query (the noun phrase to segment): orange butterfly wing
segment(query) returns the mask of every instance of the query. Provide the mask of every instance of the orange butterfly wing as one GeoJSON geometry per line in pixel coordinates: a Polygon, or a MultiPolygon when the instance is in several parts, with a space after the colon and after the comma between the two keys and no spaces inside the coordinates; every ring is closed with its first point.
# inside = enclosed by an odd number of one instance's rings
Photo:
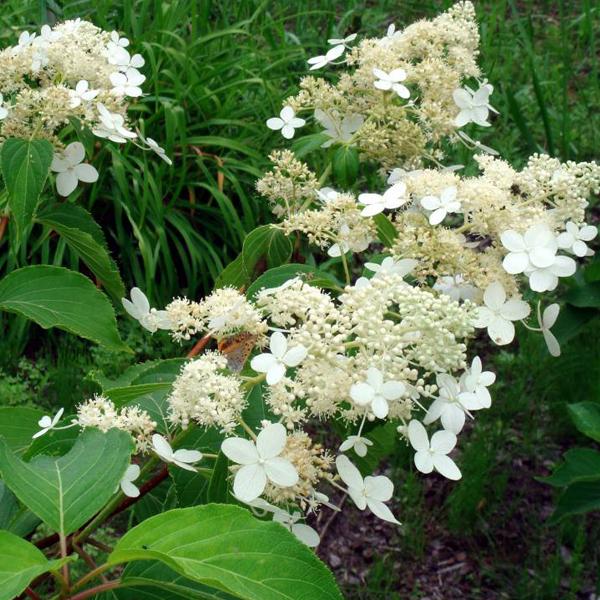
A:
{"type": "Polygon", "coordinates": [[[245,332],[223,339],[218,343],[218,350],[226,356],[229,368],[235,372],[240,372],[253,349],[257,340],[257,336],[248,332],[245,332]]]}

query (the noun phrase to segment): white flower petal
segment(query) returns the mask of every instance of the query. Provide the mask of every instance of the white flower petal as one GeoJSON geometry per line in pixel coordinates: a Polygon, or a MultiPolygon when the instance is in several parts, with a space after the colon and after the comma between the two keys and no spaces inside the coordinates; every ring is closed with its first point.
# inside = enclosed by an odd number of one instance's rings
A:
{"type": "Polygon", "coordinates": [[[154,434],[152,437],[152,442],[154,449],[156,453],[160,458],[169,462],[173,459],[173,451],[171,446],[167,440],[163,436],[159,434],[154,434]]]}
{"type": "Polygon", "coordinates": [[[61,196],[66,197],[70,195],[77,188],[78,180],[77,176],[74,169],[69,169],[65,171],[58,174],[56,180],[56,187],[58,192],[61,196]]]}
{"type": "Polygon", "coordinates": [[[455,434],[447,430],[439,430],[432,435],[431,440],[431,449],[437,454],[447,454],[453,450],[457,442],[457,438],[455,434]]]}
{"type": "Polygon", "coordinates": [[[560,344],[552,332],[545,328],[542,333],[549,352],[552,356],[556,357],[560,356],[561,352],[560,344]]]}
{"type": "Polygon", "coordinates": [[[367,498],[367,504],[372,513],[379,518],[388,522],[394,523],[399,525],[400,523],[394,516],[390,509],[384,503],[380,501],[367,498]]]}
{"type": "Polygon", "coordinates": [[[428,450],[421,451],[417,451],[414,456],[414,463],[416,468],[421,472],[427,474],[431,473],[433,470],[433,460],[432,456],[428,450]]]}
{"type": "Polygon", "coordinates": [[[376,395],[373,400],[371,404],[371,410],[376,417],[382,419],[386,418],[389,412],[389,406],[385,398],[380,395],[376,395]]]}
{"type": "Polygon", "coordinates": [[[269,118],[266,122],[267,127],[272,130],[276,131],[281,129],[284,125],[284,123],[281,118],[276,117],[272,117],[274,118],[269,118]]]}
{"type": "Polygon", "coordinates": [[[271,423],[259,432],[256,442],[256,449],[260,457],[264,459],[271,458],[279,455],[285,447],[287,434],[286,428],[281,423],[271,423]]]}
{"type": "Polygon", "coordinates": [[[278,363],[278,361],[276,357],[269,353],[264,353],[256,356],[252,359],[250,365],[252,369],[260,373],[267,373],[269,369],[278,363]]]}
{"type": "Polygon", "coordinates": [[[285,375],[286,371],[285,365],[279,362],[275,362],[268,370],[266,376],[266,381],[268,385],[275,385],[281,381],[285,375]]]}
{"type": "Polygon", "coordinates": [[[182,449],[177,449],[173,454],[173,458],[177,461],[185,463],[193,463],[197,462],[202,459],[202,453],[196,450],[182,449]]]}
{"type": "Polygon", "coordinates": [[[297,471],[290,461],[281,457],[275,457],[267,460],[264,464],[264,468],[268,478],[276,485],[282,487],[289,487],[295,485],[298,481],[299,477],[297,471]]]}
{"type": "Polygon", "coordinates": [[[131,481],[123,480],[120,483],[120,487],[124,495],[132,498],[136,498],[140,495],[140,491],[131,481]]]}
{"type": "Polygon", "coordinates": [[[286,366],[291,367],[295,367],[301,363],[306,357],[309,351],[302,345],[297,345],[299,346],[295,346],[286,352],[282,359],[282,361],[286,366]]]}
{"type": "Polygon", "coordinates": [[[364,485],[363,479],[357,467],[344,455],[339,455],[336,459],[336,465],[337,471],[343,481],[349,488],[362,489],[364,485]]]}
{"type": "Polygon", "coordinates": [[[298,539],[309,547],[313,548],[318,546],[320,542],[320,537],[316,530],[305,524],[300,523],[292,525],[292,532],[298,539]]]}
{"type": "Polygon", "coordinates": [[[98,172],[92,165],[86,164],[80,164],[75,167],[75,173],[78,179],[83,182],[88,183],[93,183],[97,181],[99,176],[98,172]]]}
{"type": "Polygon", "coordinates": [[[498,310],[502,307],[505,302],[506,298],[506,294],[504,289],[500,282],[492,282],[486,289],[483,297],[485,305],[486,305],[493,310],[498,310]]]}
{"type": "Polygon", "coordinates": [[[527,269],[529,265],[529,255],[525,252],[511,252],[504,258],[502,263],[503,267],[507,273],[512,274],[517,274],[521,273],[527,269]]]}
{"type": "Polygon", "coordinates": [[[527,302],[515,298],[511,298],[504,304],[500,310],[500,315],[507,320],[514,321],[525,319],[530,313],[530,307],[527,302]]]}
{"type": "Polygon", "coordinates": [[[272,334],[270,338],[270,342],[269,346],[272,354],[279,359],[283,357],[286,352],[287,348],[287,341],[283,333],[277,331],[272,334]]]}
{"type": "Polygon", "coordinates": [[[362,382],[357,384],[353,384],[350,389],[350,396],[354,402],[361,406],[365,406],[369,405],[372,401],[374,397],[375,393],[372,387],[368,383],[362,382]]]}
{"type": "Polygon", "coordinates": [[[364,480],[365,495],[369,498],[385,502],[391,499],[394,487],[392,482],[387,476],[367,476],[364,480]]]}
{"type": "Polygon", "coordinates": [[[514,338],[515,330],[513,323],[500,317],[495,317],[488,325],[488,334],[493,341],[498,345],[505,345],[511,343],[514,338]]]}
{"type": "Polygon", "coordinates": [[[235,437],[225,439],[221,445],[221,451],[231,460],[239,464],[246,465],[255,463],[259,460],[259,456],[256,447],[254,443],[244,438],[235,437]]]}
{"type": "Polygon", "coordinates": [[[425,428],[422,423],[414,419],[410,421],[408,428],[408,434],[409,440],[413,448],[417,451],[422,451],[429,450],[429,439],[425,428]]]}
{"type": "Polygon", "coordinates": [[[452,459],[447,456],[443,455],[435,455],[433,458],[433,465],[436,470],[442,475],[447,478],[453,480],[459,480],[462,476],[462,475],[459,469],[452,459]]]}
{"type": "Polygon", "coordinates": [[[237,472],[234,479],[233,489],[235,496],[244,502],[250,502],[256,499],[262,494],[267,483],[267,478],[264,467],[258,464],[249,464],[241,467],[237,472]]]}

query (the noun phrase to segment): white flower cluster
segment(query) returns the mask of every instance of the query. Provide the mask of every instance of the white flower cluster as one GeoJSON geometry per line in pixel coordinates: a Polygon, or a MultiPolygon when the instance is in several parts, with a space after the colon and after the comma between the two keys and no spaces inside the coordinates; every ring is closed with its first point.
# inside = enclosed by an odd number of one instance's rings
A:
{"type": "Polygon", "coordinates": [[[74,119],[98,136],[119,143],[138,140],[137,144],[143,149],[153,151],[169,164],[170,160],[159,146],[151,138],[146,139],[131,129],[127,116],[130,101],[142,95],[142,85],[146,78],[140,71],[146,62],[140,54],[130,54],[129,41],[115,32],[107,32],[86,21],[78,19],[60,23],[53,27],[45,25],[36,33],[22,32],[16,45],[0,50],[0,143],[9,138],[48,139],[56,150],[51,169],[57,173],[57,192],[63,196],[72,194],[80,181],[90,183],[97,180],[98,174],[95,168],[84,163],[85,153],[83,145],[76,141],[65,146],[61,133],[74,119]]]}
{"type": "Polygon", "coordinates": [[[216,427],[225,432],[233,431],[246,404],[245,396],[241,387],[241,382],[237,376],[223,373],[227,366],[227,357],[215,352],[207,352],[199,358],[185,364],[174,384],[168,400],[169,408],[169,418],[172,423],[185,429],[193,422],[205,427],[216,427]]]}
{"type": "MultiPolygon", "coordinates": [[[[335,459],[306,433],[304,426],[314,420],[341,419],[355,430],[341,445],[341,452],[353,450],[363,457],[372,443],[364,432],[366,423],[396,422],[400,432],[407,431],[415,412],[428,405],[425,423],[440,422],[453,437],[476,410],[489,407],[491,400],[486,388],[493,380],[492,374],[483,371],[478,359],[467,369],[466,341],[474,332],[475,305],[468,301],[460,303],[447,296],[404,281],[417,264],[414,260],[395,261],[389,256],[381,264],[367,263],[372,278],[362,277],[336,297],[296,276],[278,287],[261,289],[251,301],[232,288],[219,289],[200,302],[176,300],[167,307],[165,322],[176,336],[201,334],[215,339],[219,351],[209,350],[184,365],[168,399],[170,422],[185,429],[193,422],[204,427],[216,427],[228,433],[245,430],[251,438],[234,436],[226,438],[221,449],[234,464],[233,494],[240,500],[284,518],[267,506],[289,507],[291,502],[303,510],[314,510],[329,501],[322,491],[322,485],[338,486],[347,491],[361,510],[368,508],[384,520],[398,522],[384,503],[392,497],[393,483],[383,475],[364,477],[343,453],[335,459]],[[263,399],[272,416],[257,433],[245,424],[241,413],[246,406],[245,389],[264,384],[263,399]],[[261,351],[266,331],[271,330],[267,348],[261,351]],[[330,473],[335,461],[339,475],[330,473]]],[[[444,475],[455,478],[458,468],[444,470],[447,459],[431,463],[444,475]]],[[[147,326],[149,303],[138,298],[144,309],[136,318],[147,326]]]]}
{"type": "MultiPolygon", "coordinates": [[[[379,166],[381,188],[373,190],[373,176],[366,177],[370,190],[359,176],[350,191],[324,187],[332,173],[328,170],[319,174],[286,150],[273,154],[274,170],[259,181],[257,190],[269,199],[285,233],[300,232],[331,257],[341,257],[348,276],[349,253],[363,253],[376,239],[382,217],[395,232],[390,254],[397,260],[410,258],[419,261],[413,274],[418,282],[456,300],[470,300],[480,306],[474,326],[487,330],[495,344],[509,344],[515,336],[514,322],[526,320],[532,309],[521,297],[524,282],[533,293],[552,292],[561,278],[575,274],[576,260],[594,253],[587,244],[597,236],[597,227],[584,223],[588,198],[600,190],[600,166],[594,163],[564,163],[545,155],[533,155],[519,172],[461,130],[467,126],[490,127],[492,85],[482,77],[476,63],[479,39],[472,3],[460,2],[432,21],[420,21],[401,31],[391,30],[381,39],[340,41],[334,60],[318,60],[319,68],[338,64],[344,67],[336,83],[311,76],[300,81],[301,93],[286,100],[286,112],[297,129],[311,122],[328,137],[322,147],[347,152],[355,147],[359,163],[379,166]],[[469,177],[459,175],[462,165],[444,167],[442,142],[459,142],[485,153],[474,155],[482,173],[469,177]]],[[[544,333],[548,331],[540,316],[538,326],[526,323],[526,327],[544,333]]],[[[550,351],[556,355],[561,351],[554,342],[550,351]]]]}
{"type": "MultiPolygon", "coordinates": [[[[442,167],[444,144],[458,142],[483,149],[460,128],[490,126],[492,85],[482,78],[476,63],[479,41],[472,3],[462,1],[434,20],[421,21],[398,32],[392,26],[382,38],[357,41],[355,35],[329,40],[330,49],[308,62],[312,71],[341,63],[351,68],[336,81],[306,77],[297,96],[287,100],[281,114],[266,123],[288,140],[312,120],[325,129],[323,146],[329,158],[339,149],[357,154],[358,174],[364,164],[369,176],[356,178],[348,192],[325,187],[336,165],[328,165],[319,175],[286,149],[272,154],[274,169],[258,182],[257,188],[268,200],[284,234],[301,233],[324,254],[322,268],[333,265],[347,280],[327,291],[311,283],[310,274],[294,273],[283,284],[246,295],[233,288],[218,289],[200,301],[176,298],[163,310],[155,310],[138,288],[123,302],[127,312],[149,330],[166,329],[179,342],[202,336],[194,348],[217,345],[184,365],[168,398],[170,424],[186,428],[193,423],[227,432],[220,449],[232,463],[233,494],[256,510],[266,511],[311,547],[319,543],[318,533],[301,522],[303,513],[333,506],[323,491],[334,487],[347,494],[359,510],[368,510],[386,522],[399,523],[388,505],[395,486],[386,475],[361,472],[357,458],[379,451],[372,429],[391,422],[404,442],[414,448],[414,466],[422,473],[436,472],[454,481],[463,475],[451,455],[466,422],[491,405],[490,387],[496,378],[467,347],[477,328],[485,329],[496,344],[507,344],[515,337],[515,321],[541,332],[553,355],[561,352],[551,330],[558,316],[558,304],[537,308],[538,328],[525,323],[532,309],[520,293],[526,282],[533,292],[550,291],[575,270],[575,259],[587,255],[596,230],[583,222],[588,196],[600,188],[600,167],[590,163],[566,163],[544,156],[533,156],[521,172],[486,154],[476,156],[482,173],[470,178],[456,174],[460,167],[442,167]],[[313,439],[314,424],[335,421],[348,429],[338,449],[325,448],[313,439]],[[264,420],[249,427],[241,413],[258,395],[264,420]],[[373,244],[378,238],[387,245],[386,257],[372,256],[382,248],[373,244]]],[[[151,437],[154,451],[164,461],[191,471],[203,456],[198,451],[175,448],[157,432],[151,437]]],[[[120,416],[98,400],[84,404],[90,425],[106,427],[120,416]]],[[[43,431],[55,428],[61,415],[39,421],[43,431]]],[[[120,79],[114,84],[124,92],[134,83],[120,79]]],[[[129,490],[134,473],[122,484],[129,490]]]]}
{"type": "Polygon", "coordinates": [[[118,409],[110,399],[100,395],[96,396],[77,406],[77,416],[74,422],[82,428],[93,427],[105,432],[112,428],[116,428],[130,433],[136,442],[137,452],[145,452],[149,449],[151,437],[157,425],[147,412],[136,406],[123,407],[118,409]]]}

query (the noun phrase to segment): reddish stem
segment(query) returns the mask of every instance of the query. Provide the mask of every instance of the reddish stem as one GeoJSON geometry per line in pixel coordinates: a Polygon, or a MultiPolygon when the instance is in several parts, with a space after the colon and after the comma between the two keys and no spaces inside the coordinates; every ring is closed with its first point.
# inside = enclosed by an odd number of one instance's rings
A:
{"type": "Polygon", "coordinates": [[[163,465],[159,471],[149,480],[140,487],[140,494],[137,498],[126,497],[121,503],[111,514],[108,518],[110,518],[123,511],[135,503],[152,490],[168,477],[168,470],[167,465],[163,465]]]}
{"type": "Polygon", "coordinates": [[[4,216],[0,218],[0,241],[3,239],[8,223],[9,218],[7,217],[9,216],[4,216]]]}
{"type": "Polygon", "coordinates": [[[191,358],[195,356],[201,352],[204,348],[210,339],[211,337],[209,333],[200,339],[187,354],[185,358],[191,358]]]}
{"type": "Polygon", "coordinates": [[[106,591],[120,587],[121,582],[118,578],[117,580],[109,581],[83,591],[75,595],[70,597],[70,600],[83,600],[105,591],[106,591]]]}
{"type": "Polygon", "coordinates": [[[34,600],[42,600],[40,596],[32,589],[28,586],[25,590],[25,594],[30,598],[34,600]]]}

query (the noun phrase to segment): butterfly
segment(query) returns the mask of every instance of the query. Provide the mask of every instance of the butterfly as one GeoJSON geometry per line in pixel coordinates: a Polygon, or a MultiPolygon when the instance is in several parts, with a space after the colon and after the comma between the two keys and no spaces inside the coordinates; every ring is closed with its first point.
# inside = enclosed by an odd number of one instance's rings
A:
{"type": "Polygon", "coordinates": [[[226,356],[229,368],[235,372],[240,372],[253,349],[256,343],[257,335],[246,332],[243,332],[223,339],[218,342],[218,350],[226,356]]]}

